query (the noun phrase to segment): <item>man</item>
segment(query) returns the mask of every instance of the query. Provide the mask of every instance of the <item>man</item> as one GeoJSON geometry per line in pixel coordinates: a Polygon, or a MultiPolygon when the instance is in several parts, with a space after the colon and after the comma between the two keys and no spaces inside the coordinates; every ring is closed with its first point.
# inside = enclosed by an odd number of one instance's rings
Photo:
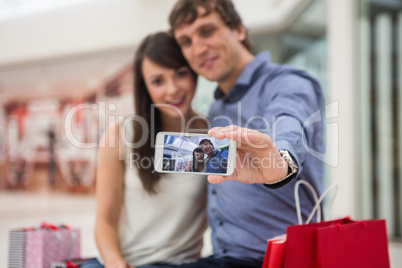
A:
{"type": "Polygon", "coordinates": [[[202,148],[203,153],[207,155],[206,164],[207,165],[206,170],[207,173],[226,173],[227,168],[228,156],[228,150],[224,150],[220,151],[215,149],[211,141],[207,139],[202,139],[199,144],[199,147],[202,148]]]}
{"type": "MultiPolygon", "coordinates": [[[[322,189],[323,179],[323,162],[315,156],[324,151],[323,136],[324,127],[321,118],[324,111],[324,103],[321,89],[317,81],[304,72],[293,68],[272,63],[268,51],[255,56],[251,53],[246,31],[238,14],[230,0],[179,0],[171,12],[169,19],[172,31],[185,57],[194,71],[212,81],[217,81],[219,86],[215,93],[216,100],[210,108],[209,119],[213,127],[208,134],[219,139],[228,138],[237,141],[237,160],[234,174],[227,177],[209,175],[208,198],[208,220],[212,230],[213,255],[187,267],[261,267],[268,239],[286,232],[286,226],[297,224],[293,192],[296,178],[309,181],[320,194],[322,189]]],[[[313,197],[301,188],[302,212],[305,218],[314,205],[313,197]]]]}

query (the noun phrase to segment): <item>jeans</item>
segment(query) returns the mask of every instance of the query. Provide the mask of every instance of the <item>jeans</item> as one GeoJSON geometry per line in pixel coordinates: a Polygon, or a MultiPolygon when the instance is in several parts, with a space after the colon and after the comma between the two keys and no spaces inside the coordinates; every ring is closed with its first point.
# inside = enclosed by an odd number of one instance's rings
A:
{"type": "Polygon", "coordinates": [[[262,264],[262,262],[258,262],[242,260],[229,257],[216,258],[213,256],[209,256],[211,257],[201,258],[199,260],[194,263],[183,264],[178,266],[178,268],[261,268],[262,264]]]}
{"type": "MultiPolygon", "coordinates": [[[[80,268],[104,268],[104,265],[99,262],[98,259],[94,258],[93,258],[91,259],[90,259],[81,265],[80,268]]],[[[158,263],[154,264],[140,266],[136,266],[136,268],[176,268],[177,266],[178,265],[165,264],[161,263],[158,263]]]]}

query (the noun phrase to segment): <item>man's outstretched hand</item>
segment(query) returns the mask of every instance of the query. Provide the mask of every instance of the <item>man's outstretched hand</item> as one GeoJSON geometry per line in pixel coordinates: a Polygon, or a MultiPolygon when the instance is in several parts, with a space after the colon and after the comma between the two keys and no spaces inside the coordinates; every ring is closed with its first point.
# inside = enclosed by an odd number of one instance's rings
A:
{"type": "Polygon", "coordinates": [[[273,143],[272,139],[268,135],[257,131],[232,125],[225,127],[216,127],[209,130],[208,134],[212,137],[219,139],[227,138],[237,142],[236,159],[236,166],[233,174],[229,176],[208,175],[208,179],[211,184],[220,183],[227,180],[236,180],[240,182],[249,184],[258,183],[273,183],[282,179],[287,175],[288,167],[287,163],[273,143]]]}

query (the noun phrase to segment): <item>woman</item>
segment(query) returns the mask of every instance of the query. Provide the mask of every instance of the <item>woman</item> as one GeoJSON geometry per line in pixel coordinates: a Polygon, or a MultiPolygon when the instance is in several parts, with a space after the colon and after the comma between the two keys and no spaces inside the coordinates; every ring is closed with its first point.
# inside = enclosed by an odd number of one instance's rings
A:
{"type": "Polygon", "coordinates": [[[206,164],[204,160],[204,154],[201,148],[199,147],[197,147],[197,148],[193,150],[193,161],[187,165],[186,171],[193,172],[205,172],[206,170],[206,164]]]}
{"type": "MultiPolygon", "coordinates": [[[[207,130],[207,122],[194,112],[191,107],[196,85],[196,75],[188,65],[171,35],[161,32],[147,37],[140,45],[136,53],[133,70],[134,76],[135,116],[123,124],[110,128],[104,136],[104,141],[117,139],[120,147],[111,147],[99,148],[99,155],[96,192],[97,206],[95,228],[95,237],[105,268],[124,267],[173,267],[177,264],[193,261],[199,257],[202,244],[202,236],[206,226],[205,208],[206,198],[206,179],[200,176],[154,173],[152,161],[154,154],[153,140],[159,131],[186,132],[183,125],[190,121],[188,128],[192,130],[207,130]],[[125,155],[127,160],[120,161],[125,155]],[[126,128],[127,122],[133,122],[126,128]],[[125,153],[121,153],[125,148],[125,153]]],[[[95,258],[82,267],[102,267],[95,258]]]]}

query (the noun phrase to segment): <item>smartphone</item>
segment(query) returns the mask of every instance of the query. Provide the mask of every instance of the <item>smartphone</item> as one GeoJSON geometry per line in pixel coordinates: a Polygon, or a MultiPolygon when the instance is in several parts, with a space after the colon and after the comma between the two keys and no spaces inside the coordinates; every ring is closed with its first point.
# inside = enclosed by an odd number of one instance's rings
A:
{"type": "Polygon", "coordinates": [[[227,176],[233,174],[235,166],[236,148],[236,142],[228,139],[219,140],[206,134],[185,133],[167,132],[159,132],[156,137],[154,166],[157,172],[166,173],[184,173],[227,176]]]}

